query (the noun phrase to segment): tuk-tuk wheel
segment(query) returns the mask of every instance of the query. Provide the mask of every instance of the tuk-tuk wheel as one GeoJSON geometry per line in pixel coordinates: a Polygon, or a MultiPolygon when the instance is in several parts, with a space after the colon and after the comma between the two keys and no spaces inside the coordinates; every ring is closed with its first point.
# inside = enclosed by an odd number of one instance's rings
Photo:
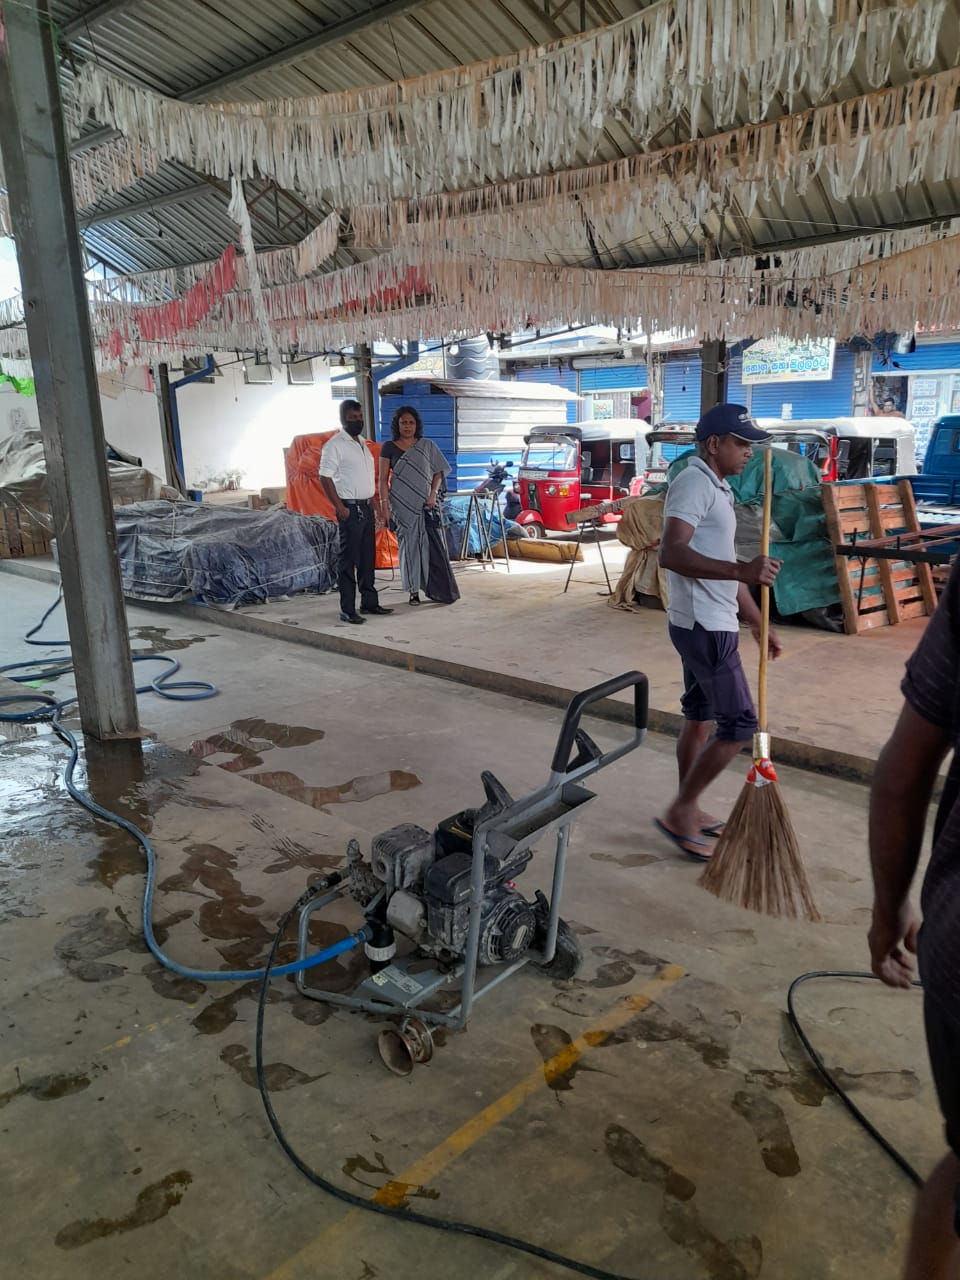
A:
{"type": "Polygon", "coordinates": [[[545,537],[545,529],[538,523],[534,522],[523,526],[526,537],[536,539],[545,537]]]}

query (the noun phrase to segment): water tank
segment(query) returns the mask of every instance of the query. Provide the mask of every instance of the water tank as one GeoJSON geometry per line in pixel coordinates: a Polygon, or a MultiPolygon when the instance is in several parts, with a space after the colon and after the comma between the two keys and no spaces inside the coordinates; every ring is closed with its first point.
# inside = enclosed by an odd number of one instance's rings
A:
{"type": "Polygon", "coordinates": [[[500,376],[499,362],[486,337],[482,335],[476,338],[462,339],[448,347],[445,352],[446,377],[451,380],[499,380],[500,376]]]}

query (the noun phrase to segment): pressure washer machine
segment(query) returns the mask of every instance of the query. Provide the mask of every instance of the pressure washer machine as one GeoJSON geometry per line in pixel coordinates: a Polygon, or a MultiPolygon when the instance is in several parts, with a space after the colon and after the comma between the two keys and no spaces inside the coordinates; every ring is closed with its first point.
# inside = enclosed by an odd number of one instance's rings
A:
{"type": "Polygon", "coordinates": [[[646,734],[649,684],[644,674],[632,670],[577,694],[566,709],[546,784],[515,800],[492,772],[481,773],[484,802],[441,821],[432,832],[411,823],[401,824],[373,837],[368,861],[355,840],[349,841],[345,865],[326,882],[335,885],[301,907],[298,932],[299,959],[308,957],[310,917],[343,895],[353,896],[366,921],[355,936],[362,937],[371,972],[349,996],[307,985],[305,969],[296,974],[297,989],[306,997],[395,1019],[395,1025],[379,1034],[380,1058],[394,1074],[407,1075],[433,1055],[433,1034],[438,1026],[462,1031],[469,1020],[473,1003],[528,963],[552,978],[572,978],[583,961],[578,939],[559,913],[572,822],[597,797],[582,785],[583,780],[637,748],[646,734]],[[627,742],[604,753],[581,727],[580,720],[588,706],[633,688],[633,734],[627,742]],[[550,899],[537,889],[531,901],[520,893],[516,881],[534,857],[534,846],[551,834],[556,838],[550,899]],[[429,1008],[431,997],[459,982],[459,999],[452,1009],[429,1008]]]}

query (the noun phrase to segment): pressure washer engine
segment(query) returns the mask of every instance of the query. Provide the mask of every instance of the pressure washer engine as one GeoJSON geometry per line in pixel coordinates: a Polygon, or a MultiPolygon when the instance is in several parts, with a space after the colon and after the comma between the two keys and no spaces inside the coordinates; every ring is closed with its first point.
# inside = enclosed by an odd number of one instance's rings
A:
{"type": "Polygon", "coordinates": [[[368,862],[355,839],[349,842],[346,861],[336,888],[302,907],[299,929],[299,955],[307,956],[310,916],[348,892],[363,911],[364,946],[371,973],[350,996],[308,986],[303,970],[296,977],[301,994],[327,1003],[401,1017],[398,1029],[380,1035],[380,1053],[389,1069],[404,1075],[432,1055],[432,1024],[463,1029],[475,1000],[528,962],[555,978],[572,978],[582,959],[576,935],[558,915],[571,822],[596,796],[581,785],[581,780],[634,749],[644,738],[647,716],[647,679],[640,672],[630,672],[575,695],[566,711],[546,785],[516,800],[489,770],[480,774],[485,798],[479,807],[465,809],[438,823],[432,832],[412,823],[400,824],[373,837],[368,862]],[[628,688],[634,689],[633,734],[626,743],[604,753],[579,725],[584,710],[591,704],[628,688]],[[555,832],[556,848],[550,898],[539,890],[528,900],[515,884],[533,858],[536,842],[555,832]],[[428,1007],[426,1002],[443,986],[460,979],[460,1002],[448,1012],[428,1007]],[[398,953],[397,937],[411,943],[398,953]]]}

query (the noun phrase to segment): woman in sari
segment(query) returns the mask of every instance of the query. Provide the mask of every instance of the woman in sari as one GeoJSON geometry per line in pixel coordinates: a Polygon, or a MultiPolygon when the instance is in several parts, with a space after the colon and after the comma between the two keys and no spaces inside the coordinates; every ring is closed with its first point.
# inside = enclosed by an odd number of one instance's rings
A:
{"type": "Polygon", "coordinates": [[[450,566],[437,501],[440,485],[450,467],[437,445],[423,436],[423,423],[416,408],[401,405],[392,416],[391,439],[381,447],[379,467],[379,489],[382,519],[391,519],[398,539],[401,579],[411,605],[419,605],[421,590],[431,601],[451,604],[460,597],[450,566]]]}

